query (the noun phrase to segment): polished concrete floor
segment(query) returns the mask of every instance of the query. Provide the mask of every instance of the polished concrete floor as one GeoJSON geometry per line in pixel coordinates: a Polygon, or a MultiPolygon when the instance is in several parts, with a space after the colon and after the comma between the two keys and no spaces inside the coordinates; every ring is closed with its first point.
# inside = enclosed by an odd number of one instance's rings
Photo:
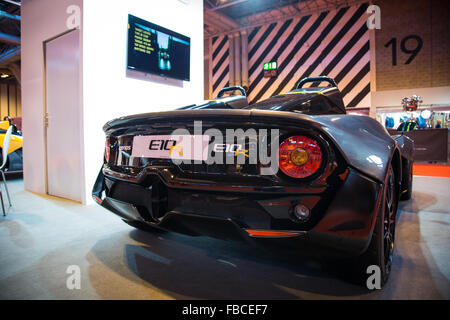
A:
{"type": "Polygon", "coordinates": [[[193,238],[172,233],[151,234],[133,229],[99,206],[94,205],[86,206],[56,198],[34,194],[23,190],[23,182],[20,178],[8,181],[14,206],[6,218],[0,217],[0,299],[450,299],[450,178],[415,177],[413,199],[400,205],[396,239],[396,249],[392,274],[390,280],[384,289],[370,292],[345,280],[336,269],[335,265],[283,254],[263,251],[240,243],[227,242],[204,237],[193,238]],[[72,290],[67,289],[67,268],[74,265],[79,266],[81,273],[81,288],[72,290]]]}

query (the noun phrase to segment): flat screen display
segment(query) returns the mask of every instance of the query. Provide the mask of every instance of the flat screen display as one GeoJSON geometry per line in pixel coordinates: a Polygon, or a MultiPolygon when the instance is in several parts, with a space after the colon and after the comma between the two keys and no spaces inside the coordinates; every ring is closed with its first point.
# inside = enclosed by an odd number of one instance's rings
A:
{"type": "Polygon", "coordinates": [[[190,81],[190,38],[139,18],[132,15],[128,15],[128,43],[127,66],[128,69],[177,79],[186,81],[190,81]]]}

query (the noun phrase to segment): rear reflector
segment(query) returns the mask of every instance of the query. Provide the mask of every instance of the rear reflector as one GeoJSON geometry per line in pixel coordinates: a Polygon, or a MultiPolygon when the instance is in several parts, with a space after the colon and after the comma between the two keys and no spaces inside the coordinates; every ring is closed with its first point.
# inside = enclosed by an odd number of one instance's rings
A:
{"type": "Polygon", "coordinates": [[[94,195],[92,196],[95,201],[99,204],[102,204],[102,200],[96,196],[94,195]]]}
{"type": "Polygon", "coordinates": [[[257,230],[247,229],[245,230],[250,236],[255,237],[285,237],[296,236],[300,234],[300,232],[282,231],[259,230],[257,230]]]}

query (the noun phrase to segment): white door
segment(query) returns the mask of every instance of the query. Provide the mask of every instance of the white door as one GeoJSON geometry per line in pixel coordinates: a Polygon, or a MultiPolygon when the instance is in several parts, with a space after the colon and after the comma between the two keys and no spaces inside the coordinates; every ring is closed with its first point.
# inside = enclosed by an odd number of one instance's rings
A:
{"type": "Polygon", "coordinates": [[[46,111],[48,115],[48,123],[46,135],[47,155],[47,190],[48,194],[81,202],[83,191],[83,168],[81,132],[81,117],[82,111],[80,83],[80,65],[79,30],[74,30],[45,43],[46,71],[46,111]]]}

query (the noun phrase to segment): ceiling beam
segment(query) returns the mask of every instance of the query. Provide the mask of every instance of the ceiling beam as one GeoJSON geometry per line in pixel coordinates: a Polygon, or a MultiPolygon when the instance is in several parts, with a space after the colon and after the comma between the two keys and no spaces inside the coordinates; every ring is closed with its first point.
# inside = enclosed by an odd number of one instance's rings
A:
{"type": "Polygon", "coordinates": [[[206,9],[206,12],[209,12],[218,10],[235,5],[244,2],[248,0],[236,0],[234,1],[230,1],[225,3],[221,5],[215,6],[211,8],[206,9]]]}
{"type": "Polygon", "coordinates": [[[21,3],[16,1],[8,0],[3,0],[1,1],[16,5],[17,6],[21,6],[21,3]]]}
{"type": "Polygon", "coordinates": [[[211,11],[213,12],[205,12],[204,15],[204,22],[211,27],[215,29],[220,28],[218,29],[222,29],[218,32],[224,32],[228,30],[235,29],[240,27],[240,25],[230,18],[218,12],[211,11]]]}
{"type": "Polygon", "coordinates": [[[3,17],[11,19],[20,21],[21,19],[21,17],[17,15],[11,14],[4,11],[1,11],[0,9],[0,17],[3,17]]]}
{"type": "Polygon", "coordinates": [[[5,43],[7,43],[15,45],[20,45],[21,41],[20,37],[12,35],[7,34],[0,32],[0,42],[5,43]]]}
{"type": "Polygon", "coordinates": [[[19,46],[17,46],[0,55],[0,67],[8,67],[8,65],[15,61],[20,60],[21,47],[19,46]]]}
{"type": "Polygon", "coordinates": [[[212,19],[221,21],[222,22],[232,28],[234,28],[239,27],[238,23],[235,22],[235,21],[228,17],[224,15],[217,12],[208,12],[206,15],[211,17],[212,19]]]}
{"type": "MultiPolygon", "coordinates": [[[[259,26],[273,23],[279,21],[284,21],[292,18],[304,16],[315,13],[331,10],[336,10],[342,7],[355,5],[368,1],[366,0],[350,0],[333,2],[321,0],[307,0],[274,9],[244,17],[239,19],[235,23],[239,26],[234,28],[204,35],[205,39],[220,35],[224,33],[230,33],[239,32],[240,30],[252,28],[259,26]],[[278,12],[276,15],[268,16],[267,12],[271,11],[278,12]],[[292,14],[286,13],[280,15],[280,10],[285,11],[289,10],[292,14]],[[308,9],[306,8],[305,4],[306,2],[310,4],[308,9]],[[303,3],[303,7],[299,6],[303,3]],[[314,3],[314,8],[311,4],[314,3]]],[[[211,12],[207,14],[217,13],[218,12],[211,12]]],[[[205,18],[207,13],[205,11],[205,18]]]]}

